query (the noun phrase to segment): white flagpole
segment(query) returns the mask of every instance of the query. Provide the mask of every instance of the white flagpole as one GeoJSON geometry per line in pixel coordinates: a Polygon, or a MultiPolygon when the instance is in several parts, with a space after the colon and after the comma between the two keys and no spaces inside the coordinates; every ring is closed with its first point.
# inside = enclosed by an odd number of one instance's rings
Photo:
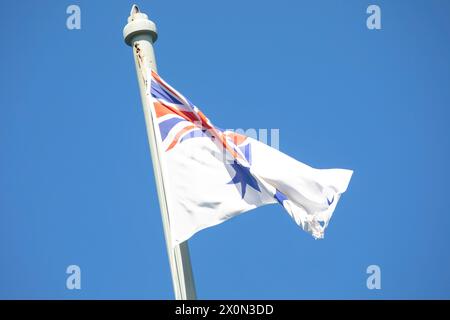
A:
{"type": "Polygon", "coordinates": [[[126,44],[132,47],[135,60],[137,74],[145,119],[153,166],[158,197],[160,206],[165,238],[170,266],[175,296],[176,300],[192,300],[196,299],[195,287],[193,277],[189,254],[188,243],[184,242],[172,249],[169,227],[168,209],[167,204],[159,154],[158,142],[155,135],[155,126],[153,118],[150,111],[151,106],[151,102],[146,95],[146,87],[143,71],[149,68],[157,71],[153,45],[157,38],[157,33],[155,24],[149,20],[147,15],[141,12],[137,6],[133,5],[128,19],[128,23],[123,30],[123,34],[126,44]]]}

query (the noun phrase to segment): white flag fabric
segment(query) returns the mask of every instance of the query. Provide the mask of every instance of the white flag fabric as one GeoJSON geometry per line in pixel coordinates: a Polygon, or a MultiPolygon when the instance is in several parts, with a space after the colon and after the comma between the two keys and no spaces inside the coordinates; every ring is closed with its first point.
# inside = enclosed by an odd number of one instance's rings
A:
{"type": "Polygon", "coordinates": [[[352,175],[352,171],[343,169],[314,169],[253,138],[215,127],[204,114],[185,97],[169,85],[153,71],[148,70],[145,75],[147,90],[147,98],[151,100],[150,110],[156,130],[157,146],[161,164],[169,216],[171,242],[174,246],[188,239],[194,234],[202,229],[216,225],[244,212],[263,205],[277,203],[281,204],[297,224],[316,238],[323,238],[325,230],[341,195],[346,190],[352,175]]]}

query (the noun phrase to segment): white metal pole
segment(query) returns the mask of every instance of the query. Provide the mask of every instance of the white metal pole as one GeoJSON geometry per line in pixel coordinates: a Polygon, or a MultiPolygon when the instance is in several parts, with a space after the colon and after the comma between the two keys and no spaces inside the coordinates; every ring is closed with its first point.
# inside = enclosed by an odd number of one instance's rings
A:
{"type": "Polygon", "coordinates": [[[125,27],[123,31],[125,42],[132,47],[135,60],[137,74],[145,119],[153,166],[157,191],[161,212],[165,238],[170,266],[175,296],[176,300],[191,300],[196,299],[196,294],[189,254],[188,243],[184,242],[176,247],[172,248],[169,229],[170,225],[168,210],[165,192],[164,178],[162,174],[158,144],[155,133],[155,128],[154,119],[151,112],[151,102],[146,95],[146,86],[143,71],[149,68],[157,71],[153,45],[157,38],[157,32],[155,24],[149,20],[147,15],[141,12],[137,6],[133,5],[128,19],[128,23],[125,27]]]}

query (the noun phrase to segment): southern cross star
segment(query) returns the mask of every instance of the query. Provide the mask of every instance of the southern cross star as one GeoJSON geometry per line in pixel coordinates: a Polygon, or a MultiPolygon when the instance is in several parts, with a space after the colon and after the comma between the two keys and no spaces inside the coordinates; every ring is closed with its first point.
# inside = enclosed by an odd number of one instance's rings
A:
{"type": "Polygon", "coordinates": [[[246,191],[247,185],[260,192],[261,192],[257,181],[253,176],[250,171],[250,168],[239,164],[235,159],[233,164],[231,164],[232,167],[235,171],[235,175],[232,179],[228,184],[240,184],[241,186],[241,194],[242,198],[244,198],[246,191]]]}

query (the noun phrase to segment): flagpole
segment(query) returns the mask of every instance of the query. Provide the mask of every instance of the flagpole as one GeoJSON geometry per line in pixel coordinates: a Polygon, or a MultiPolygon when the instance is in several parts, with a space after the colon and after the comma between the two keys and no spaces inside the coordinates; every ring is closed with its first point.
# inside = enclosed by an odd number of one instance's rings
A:
{"type": "Polygon", "coordinates": [[[132,47],[134,56],[141,97],[145,119],[155,178],[157,192],[160,206],[166,244],[175,296],[176,300],[192,300],[196,299],[196,295],[187,241],[180,244],[172,248],[169,227],[169,220],[167,203],[159,153],[158,142],[155,135],[155,126],[151,111],[151,102],[146,95],[146,87],[143,70],[150,68],[156,72],[157,70],[153,44],[157,38],[157,33],[155,24],[149,20],[146,14],[140,12],[139,8],[133,4],[128,20],[128,24],[124,27],[123,33],[126,44],[132,47]]]}

